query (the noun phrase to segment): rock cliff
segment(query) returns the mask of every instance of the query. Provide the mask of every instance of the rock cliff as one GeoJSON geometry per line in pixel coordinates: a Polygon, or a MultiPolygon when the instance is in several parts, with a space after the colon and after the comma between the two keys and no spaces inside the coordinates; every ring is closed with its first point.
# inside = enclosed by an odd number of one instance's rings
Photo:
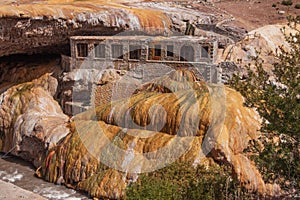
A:
{"type": "Polygon", "coordinates": [[[57,78],[61,75],[62,71],[60,64],[60,58],[56,55],[39,55],[37,56],[33,55],[29,56],[21,55],[15,55],[13,56],[0,58],[0,94],[11,87],[15,85],[22,84],[20,83],[30,82],[35,79],[39,78],[47,73],[52,74],[53,77],[57,78]]]}

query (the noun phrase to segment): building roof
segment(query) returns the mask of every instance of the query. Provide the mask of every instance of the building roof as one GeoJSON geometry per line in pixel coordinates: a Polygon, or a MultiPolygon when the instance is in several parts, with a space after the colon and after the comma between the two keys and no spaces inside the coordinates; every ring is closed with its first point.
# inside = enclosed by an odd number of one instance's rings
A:
{"type": "Polygon", "coordinates": [[[216,41],[216,39],[203,37],[199,36],[186,36],[188,35],[182,36],[173,36],[169,37],[161,36],[146,36],[142,35],[132,36],[124,36],[116,35],[114,36],[73,36],[69,38],[72,40],[127,40],[146,41],[168,41],[173,42],[171,41],[178,42],[190,41],[201,42],[212,42],[216,41]]]}

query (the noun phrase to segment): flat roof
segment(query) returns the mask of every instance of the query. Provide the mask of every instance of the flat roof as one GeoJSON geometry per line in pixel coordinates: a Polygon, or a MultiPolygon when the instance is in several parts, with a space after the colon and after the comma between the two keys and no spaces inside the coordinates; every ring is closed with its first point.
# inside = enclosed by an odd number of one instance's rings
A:
{"type": "Polygon", "coordinates": [[[166,41],[190,41],[209,42],[213,42],[217,40],[215,39],[199,36],[187,36],[189,35],[183,36],[172,36],[168,37],[164,36],[146,36],[142,35],[132,36],[123,36],[118,35],[114,36],[73,36],[69,38],[72,40],[128,40],[147,41],[161,41],[159,40],[166,41]]]}

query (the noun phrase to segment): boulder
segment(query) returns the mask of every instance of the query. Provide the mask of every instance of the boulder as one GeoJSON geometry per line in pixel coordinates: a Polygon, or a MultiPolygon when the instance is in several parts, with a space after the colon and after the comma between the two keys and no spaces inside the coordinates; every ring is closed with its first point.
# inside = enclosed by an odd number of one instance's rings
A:
{"type": "Polygon", "coordinates": [[[11,87],[0,96],[0,148],[2,152],[12,154],[23,158],[28,161],[31,161],[36,167],[41,165],[48,149],[56,145],[58,141],[69,133],[68,123],[69,119],[62,111],[58,103],[52,97],[56,92],[57,84],[57,80],[48,74],[46,74],[38,79],[11,87]]]}
{"type": "Polygon", "coordinates": [[[289,44],[284,38],[290,34],[296,32],[290,28],[286,25],[266,25],[268,26],[261,27],[250,32],[247,35],[244,39],[234,44],[228,46],[224,51],[221,57],[218,62],[225,61],[233,62],[240,66],[241,66],[241,71],[245,71],[247,65],[250,64],[252,69],[254,68],[254,63],[253,58],[259,55],[260,59],[264,60],[263,66],[270,74],[272,69],[272,65],[275,61],[273,55],[280,53],[280,46],[287,51],[291,50],[289,44]]]}

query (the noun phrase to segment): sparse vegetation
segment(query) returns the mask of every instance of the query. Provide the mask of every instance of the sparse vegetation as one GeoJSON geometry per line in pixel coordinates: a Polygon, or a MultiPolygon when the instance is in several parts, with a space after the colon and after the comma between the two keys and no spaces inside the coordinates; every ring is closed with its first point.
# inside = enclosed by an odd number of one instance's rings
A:
{"type": "Polygon", "coordinates": [[[296,9],[300,9],[300,4],[296,4],[295,7],[296,9]]]}
{"type": "MultiPolygon", "coordinates": [[[[298,30],[297,34],[288,36],[287,40],[292,48],[289,52],[280,47],[280,55],[274,55],[277,62],[273,64],[273,73],[272,77],[262,67],[263,61],[258,57],[254,58],[256,65],[256,71],[248,69],[248,79],[242,80],[237,76],[231,81],[231,85],[243,94],[246,98],[246,105],[250,107],[255,107],[264,120],[262,131],[263,135],[260,139],[264,146],[264,150],[259,150],[257,143],[248,148],[252,153],[256,151],[258,155],[251,157],[257,164],[266,182],[275,183],[280,184],[281,187],[290,193],[299,191],[300,187],[300,147],[299,143],[300,137],[300,122],[299,124],[300,113],[300,35],[298,30]]],[[[298,23],[294,18],[290,25],[298,23]]]]}
{"type": "Polygon", "coordinates": [[[125,199],[131,200],[146,199],[150,200],[151,199],[179,200],[218,199],[237,199],[243,197],[245,199],[256,196],[253,194],[247,193],[242,189],[237,181],[231,178],[229,171],[224,167],[211,167],[207,169],[204,166],[200,165],[198,167],[194,168],[191,163],[180,163],[176,162],[167,167],[151,173],[141,175],[137,182],[131,184],[127,189],[125,199]]]}
{"type": "Polygon", "coordinates": [[[287,6],[291,6],[293,4],[292,0],[284,0],[280,3],[283,5],[287,6]]]}

